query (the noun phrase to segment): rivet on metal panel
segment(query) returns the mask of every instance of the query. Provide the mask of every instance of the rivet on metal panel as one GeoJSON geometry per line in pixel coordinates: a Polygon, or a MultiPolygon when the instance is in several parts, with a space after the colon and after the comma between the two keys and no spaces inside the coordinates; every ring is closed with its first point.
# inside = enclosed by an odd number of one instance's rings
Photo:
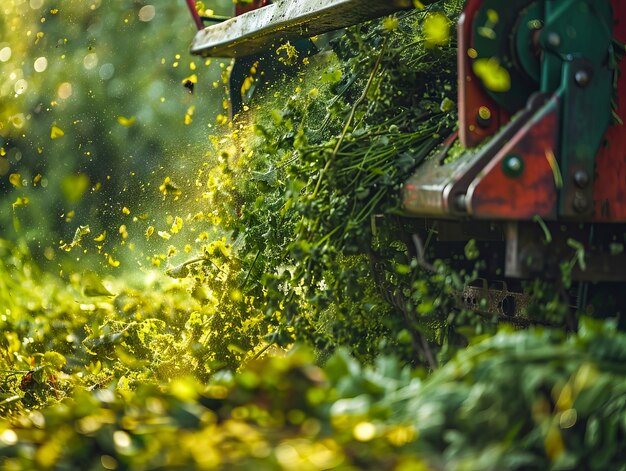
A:
{"type": "Polygon", "coordinates": [[[575,183],[578,187],[582,189],[588,186],[589,182],[589,175],[586,171],[582,170],[577,170],[579,171],[576,171],[573,178],[575,183]]]}
{"type": "Polygon", "coordinates": [[[576,84],[580,87],[583,88],[589,85],[589,84],[591,80],[591,72],[587,70],[583,69],[579,69],[581,70],[576,71],[574,76],[576,84]]]}
{"type": "Polygon", "coordinates": [[[492,113],[490,109],[486,106],[481,106],[478,111],[476,119],[477,124],[482,128],[486,129],[490,127],[492,120],[492,113]]]}
{"type": "Polygon", "coordinates": [[[547,35],[547,44],[553,48],[558,48],[561,44],[561,38],[559,34],[558,33],[552,32],[547,35]]]}
{"type": "Polygon", "coordinates": [[[514,178],[519,177],[523,173],[524,169],[524,162],[520,156],[514,155],[509,155],[503,160],[502,165],[503,172],[509,177],[514,178]]]}

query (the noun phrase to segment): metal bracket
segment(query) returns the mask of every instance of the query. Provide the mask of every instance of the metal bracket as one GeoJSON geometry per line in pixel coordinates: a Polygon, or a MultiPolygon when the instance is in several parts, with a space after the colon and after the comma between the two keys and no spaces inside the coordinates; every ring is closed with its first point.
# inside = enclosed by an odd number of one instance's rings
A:
{"type": "Polygon", "coordinates": [[[204,56],[237,58],[258,54],[284,41],[311,37],[413,7],[412,0],[390,0],[383,2],[376,0],[293,0],[289,1],[283,0],[243,14],[204,29],[197,33],[191,45],[191,53],[204,56]]]}
{"type": "Polygon", "coordinates": [[[567,218],[588,219],[594,212],[593,195],[596,157],[604,136],[611,122],[612,72],[606,67],[594,67],[590,61],[578,59],[563,64],[563,81],[564,99],[561,120],[561,134],[560,151],[558,157],[563,179],[563,187],[560,193],[559,214],[567,218]]]}
{"type": "Polygon", "coordinates": [[[531,279],[539,277],[559,279],[561,275],[561,264],[565,261],[577,260],[571,273],[571,281],[597,282],[601,281],[626,282],[626,252],[612,253],[610,246],[612,240],[618,240],[623,233],[623,226],[610,224],[582,225],[573,222],[567,223],[554,223],[546,222],[543,229],[539,224],[530,222],[507,222],[505,228],[505,276],[510,278],[531,279]],[[578,262],[574,242],[584,248],[584,264],[578,262]],[[546,240],[546,230],[549,234],[549,240],[546,240]]]}

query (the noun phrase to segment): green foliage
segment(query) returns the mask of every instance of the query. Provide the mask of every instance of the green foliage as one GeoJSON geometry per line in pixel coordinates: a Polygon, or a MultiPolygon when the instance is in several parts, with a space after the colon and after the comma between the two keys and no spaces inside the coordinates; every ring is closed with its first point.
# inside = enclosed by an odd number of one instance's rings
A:
{"type": "MultiPolygon", "coordinates": [[[[227,318],[240,337],[257,337],[285,347],[295,340],[313,345],[323,358],[339,346],[349,346],[356,357],[369,362],[381,351],[401,352],[406,361],[436,365],[439,346],[448,344],[454,307],[453,296],[473,274],[455,275],[443,265],[438,265],[435,276],[427,275],[411,254],[413,244],[398,235],[410,233],[397,218],[399,191],[403,182],[455,126],[455,106],[443,106],[454,98],[456,87],[454,69],[456,50],[446,42],[435,47],[423,41],[420,30],[433,13],[431,9],[404,14],[401,18],[352,27],[333,42],[332,48],[312,57],[298,57],[285,76],[263,90],[247,113],[232,124],[229,136],[214,138],[215,152],[207,166],[200,171],[197,184],[211,212],[232,243],[232,254],[226,266],[210,257],[171,273],[188,275],[196,284],[218,294],[236,290],[250,303],[237,305],[226,295],[220,296],[216,328],[227,318]],[[397,340],[400,333],[412,332],[410,339],[397,340]]],[[[441,2],[437,7],[454,19],[460,10],[459,2],[441,2]]],[[[238,360],[221,347],[231,366],[238,360]]]]}
{"type": "MultiPolygon", "coordinates": [[[[208,105],[222,98],[220,61],[207,61],[187,55],[188,43],[195,30],[187,10],[178,1],[157,3],[142,0],[118,2],[67,0],[61,2],[4,0],[0,13],[0,49],[5,51],[0,67],[0,224],[4,238],[26,240],[41,262],[56,269],[59,262],[67,268],[80,264],[58,252],[59,240],[70,241],[78,225],[90,225],[94,235],[107,231],[110,237],[100,244],[102,253],[83,254],[82,260],[98,271],[108,268],[108,255],[126,265],[141,257],[122,244],[118,234],[122,207],[131,207],[134,216],[143,215],[144,219],[132,224],[132,216],[125,222],[130,232],[141,232],[166,216],[158,204],[157,180],[165,177],[163,168],[178,169],[186,154],[198,159],[205,152],[190,143],[206,141],[207,124],[221,111],[208,105]],[[193,75],[198,83],[193,94],[183,87],[182,80],[193,75]],[[20,199],[20,207],[10,206],[20,199]]],[[[216,10],[232,8],[232,3],[224,0],[212,3],[216,10]]],[[[144,247],[142,238],[136,237],[133,244],[137,252],[144,247]]],[[[179,182],[184,170],[169,174],[179,182]]]]}
{"type": "MultiPolygon", "coordinates": [[[[0,323],[2,329],[0,367],[3,373],[6,398],[21,396],[20,384],[30,371],[35,373],[35,382],[24,391],[33,396],[27,400],[27,407],[44,405],[50,400],[55,401],[70,395],[75,387],[90,389],[109,383],[114,379],[128,389],[139,383],[161,384],[177,377],[195,376],[200,380],[206,380],[210,371],[217,369],[212,362],[221,352],[211,344],[211,338],[205,334],[213,310],[194,299],[185,289],[163,276],[156,279],[147,278],[135,289],[116,280],[99,278],[94,272],[74,273],[67,284],[52,274],[41,273],[24,247],[16,247],[5,241],[0,246],[0,299],[4,308],[0,323]]],[[[3,413],[21,411],[20,402],[11,401],[2,407],[3,413]]],[[[230,336],[224,334],[220,340],[234,343],[230,336]]]]}
{"type": "Polygon", "coordinates": [[[164,388],[144,384],[129,390],[124,378],[89,391],[77,386],[72,396],[44,409],[0,422],[0,461],[5,469],[220,469],[227,467],[273,469],[484,469],[488,470],[599,469],[623,469],[620,442],[626,430],[626,370],[623,365],[626,337],[606,323],[584,322],[579,334],[567,339],[553,332],[537,329],[512,333],[504,331],[465,350],[440,370],[428,377],[403,365],[396,357],[380,357],[373,366],[363,367],[344,350],[337,351],[322,368],[311,365],[311,355],[299,349],[284,357],[270,357],[250,364],[235,376],[224,375],[203,385],[187,377],[175,378],[164,388]]]}

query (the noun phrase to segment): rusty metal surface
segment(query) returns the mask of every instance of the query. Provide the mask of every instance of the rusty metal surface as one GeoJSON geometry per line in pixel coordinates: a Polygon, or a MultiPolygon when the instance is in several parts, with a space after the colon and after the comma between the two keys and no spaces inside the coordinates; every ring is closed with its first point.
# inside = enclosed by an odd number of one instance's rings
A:
{"type": "Polygon", "coordinates": [[[509,291],[505,283],[501,283],[501,288],[494,288],[488,287],[485,280],[483,286],[466,286],[461,296],[461,307],[483,314],[498,316],[502,320],[514,322],[528,323],[529,320],[526,313],[526,309],[531,303],[532,299],[529,295],[519,292],[509,291]]]}
{"type": "Polygon", "coordinates": [[[286,40],[313,36],[345,27],[413,7],[412,0],[390,0],[383,2],[375,0],[283,0],[236,17],[198,32],[191,45],[191,52],[198,55],[217,57],[242,57],[259,53],[286,40]]]}
{"type": "Polygon", "coordinates": [[[471,57],[473,29],[472,25],[474,17],[482,6],[483,0],[467,0],[464,11],[459,20],[457,33],[458,37],[458,49],[457,56],[459,87],[458,92],[459,132],[461,143],[464,147],[471,148],[475,147],[489,137],[495,134],[499,128],[508,122],[510,118],[507,112],[500,107],[485,91],[473,70],[471,57]],[[478,113],[482,109],[487,109],[490,115],[488,119],[481,120],[478,113]]]}
{"type": "Polygon", "coordinates": [[[464,198],[469,186],[476,177],[502,149],[527,123],[531,122],[536,113],[545,103],[545,96],[537,95],[529,101],[528,107],[501,129],[497,135],[482,148],[474,151],[468,150],[461,156],[449,164],[444,162],[444,156],[437,156],[426,161],[418,168],[416,172],[405,184],[403,188],[403,203],[405,211],[410,215],[439,216],[459,216],[467,214],[467,204],[462,200],[457,207],[457,198],[464,198]]]}
{"type": "Polygon", "coordinates": [[[557,215],[557,184],[549,159],[557,150],[559,135],[560,98],[556,95],[524,125],[501,149],[469,185],[465,201],[468,213],[474,217],[486,219],[508,219],[529,220],[539,215],[545,220],[554,220],[557,215]],[[514,159],[519,165],[519,172],[507,171],[507,163],[514,159]]]}
{"type": "MultiPolygon", "coordinates": [[[[626,222],[626,125],[617,123],[610,126],[605,136],[606,144],[601,147],[596,158],[596,168],[593,192],[594,204],[594,220],[609,222],[626,222]]],[[[616,114],[626,123],[626,58],[622,57],[619,64],[619,73],[617,91],[615,99],[617,105],[616,114]]],[[[620,42],[626,42],[626,2],[622,0],[611,0],[615,19],[613,36],[620,42]]]]}

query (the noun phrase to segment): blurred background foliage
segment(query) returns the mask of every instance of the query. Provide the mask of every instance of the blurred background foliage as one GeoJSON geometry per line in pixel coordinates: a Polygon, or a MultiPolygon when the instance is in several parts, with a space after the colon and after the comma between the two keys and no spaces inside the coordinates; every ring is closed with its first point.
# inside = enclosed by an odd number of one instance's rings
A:
{"type": "MultiPolygon", "coordinates": [[[[106,255],[88,263],[110,268],[107,255],[118,261],[129,247],[141,252],[142,236],[121,247],[123,233],[119,229],[124,206],[132,211],[127,227],[132,236],[166,214],[154,202],[160,196],[158,187],[167,174],[178,181],[190,177],[189,163],[199,161],[208,147],[208,123],[213,123],[222,106],[224,91],[220,77],[226,63],[191,57],[186,49],[196,30],[182,0],[152,3],[141,0],[107,2],[100,0],[4,0],[0,8],[0,232],[4,238],[26,240],[44,264],[50,261],[57,265],[59,240],[71,241],[78,226],[89,224],[93,237],[105,231],[119,243],[102,250],[106,255]],[[182,85],[185,79],[197,80],[194,93],[182,85]]],[[[232,14],[232,3],[223,0],[211,3],[217,14],[232,14]]]]}

